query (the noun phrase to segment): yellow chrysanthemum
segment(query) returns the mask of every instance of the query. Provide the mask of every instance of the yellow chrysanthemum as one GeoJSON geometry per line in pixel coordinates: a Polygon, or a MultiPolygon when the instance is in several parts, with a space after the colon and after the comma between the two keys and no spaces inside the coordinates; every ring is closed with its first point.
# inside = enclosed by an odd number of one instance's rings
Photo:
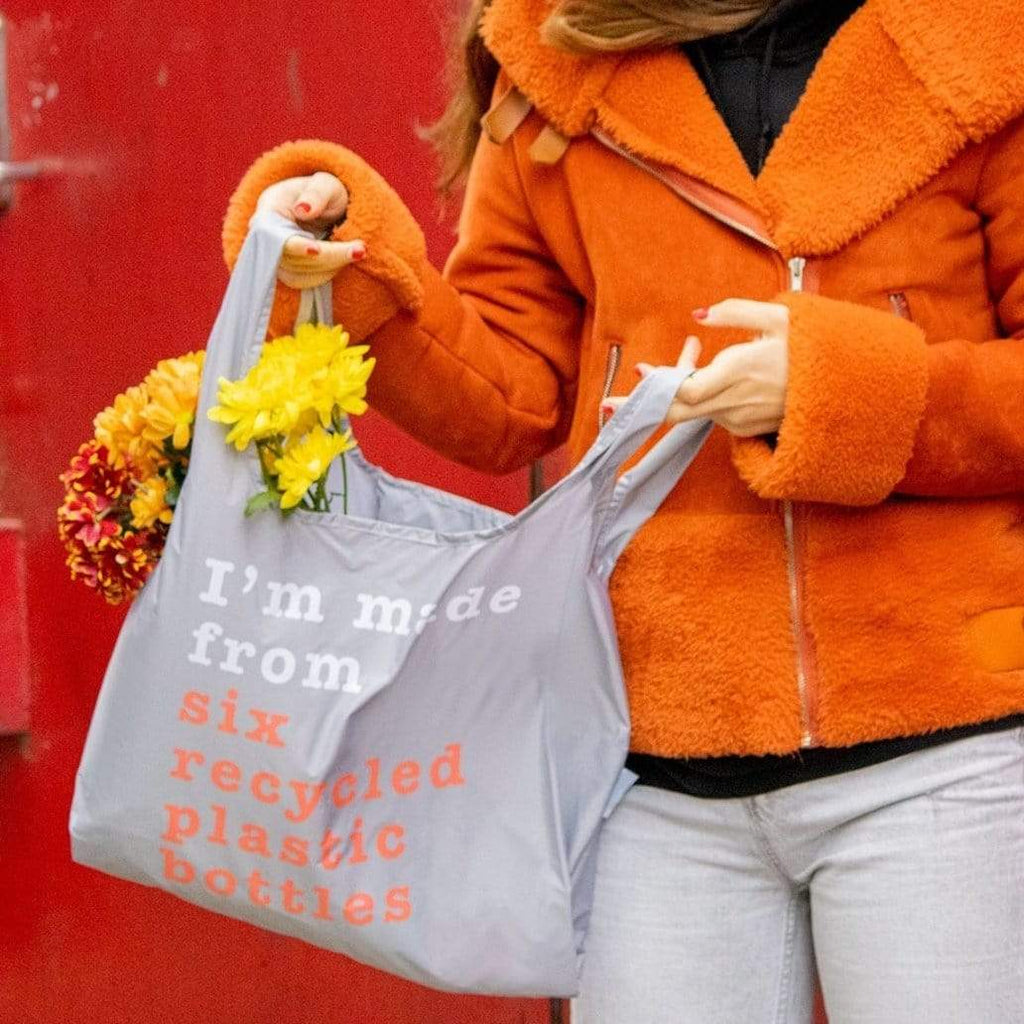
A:
{"type": "Polygon", "coordinates": [[[328,427],[336,405],[349,415],[365,412],[366,381],[376,361],[362,359],[369,346],[348,347],[349,335],[339,327],[303,324],[291,335],[279,337],[266,343],[257,362],[241,380],[233,382],[220,378],[217,405],[208,412],[210,419],[231,426],[225,440],[241,451],[252,442],[276,436],[288,437],[305,434],[315,422],[328,427]]]}
{"type": "Polygon", "coordinates": [[[218,405],[208,411],[210,420],[232,425],[225,439],[240,451],[254,440],[261,440],[278,434],[286,435],[311,425],[310,405],[312,397],[309,381],[299,376],[297,360],[283,349],[274,349],[270,343],[261,358],[240,381],[219,378],[218,405]]]}
{"type": "Polygon", "coordinates": [[[118,468],[124,468],[126,456],[137,471],[147,475],[154,473],[161,456],[159,447],[143,434],[146,424],[142,412],[149,400],[146,388],[142,385],[136,385],[117,395],[113,403],[98,414],[93,421],[96,439],[108,449],[112,463],[118,468]]]}
{"type": "Polygon", "coordinates": [[[137,529],[148,529],[158,521],[169,525],[173,518],[173,511],[166,503],[167,482],[160,474],[148,478],[140,484],[130,502],[133,526],[137,529]]]}
{"type": "Polygon", "coordinates": [[[299,326],[293,336],[286,336],[277,340],[282,350],[286,351],[298,360],[300,369],[305,376],[314,376],[329,365],[335,354],[346,347],[350,337],[340,326],[330,327],[306,323],[299,326]]]}
{"type": "Polygon", "coordinates": [[[282,456],[274,461],[274,470],[277,475],[279,489],[282,493],[281,504],[282,510],[296,506],[312,486],[326,474],[333,459],[353,446],[351,431],[340,434],[329,432],[317,425],[305,435],[295,438],[286,445],[282,456]]]}
{"type": "Polygon", "coordinates": [[[143,433],[148,440],[160,446],[169,437],[174,448],[183,449],[189,444],[197,403],[204,353],[200,351],[176,358],[161,360],[142,382],[150,399],[140,413],[145,425],[143,433]]]}
{"type": "Polygon", "coordinates": [[[314,384],[314,406],[322,424],[326,426],[330,423],[333,410],[336,405],[345,415],[359,415],[365,412],[368,406],[365,400],[368,379],[375,365],[375,358],[363,359],[362,356],[369,346],[358,346],[340,351],[335,355],[326,371],[314,384]]]}

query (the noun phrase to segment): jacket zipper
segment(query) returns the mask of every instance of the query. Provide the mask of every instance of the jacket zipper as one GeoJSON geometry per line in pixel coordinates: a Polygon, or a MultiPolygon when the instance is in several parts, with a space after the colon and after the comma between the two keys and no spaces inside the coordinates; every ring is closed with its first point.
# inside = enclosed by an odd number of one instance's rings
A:
{"type": "MultiPolygon", "coordinates": [[[[797,680],[800,699],[801,719],[801,746],[806,748],[814,745],[815,710],[811,668],[812,660],[812,645],[806,629],[803,604],[803,576],[802,557],[797,528],[797,511],[793,500],[783,500],[783,513],[787,552],[787,567],[790,595],[791,615],[797,663],[797,680]]],[[[790,291],[803,292],[805,282],[806,258],[794,257],[787,261],[790,291]]]]}
{"type": "MultiPolygon", "coordinates": [[[[803,602],[803,560],[799,537],[797,509],[790,499],[782,502],[782,515],[786,546],[791,621],[796,659],[796,671],[801,720],[801,748],[815,746],[816,708],[813,667],[814,659],[813,646],[805,625],[803,602]]],[[[708,189],[701,188],[702,195],[696,195],[687,187],[686,176],[660,170],[618,144],[599,127],[593,127],[589,133],[602,144],[660,181],[686,202],[727,226],[770,249],[782,259],[778,249],[767,233],[717,209],[708,195],[708,189]]],[[[807,261],[805,257],[794,257],[785,261],[790,291],[805,290],[807,261]]],[[[606,374],[606,389],[610,390],[609,379],[606,374]]]]}
{"type": "Polygon", "coordinates": [[[897,316],[907,320],[912,319],[908,298],[904,292],[893,292],[888,296],[892,312],[897,316]]]}
{"type": "Polygon", "coordinates": [[[600,401],[598,405],[598,425],[599,431],[603,426],[606,419],[601,405],[610,395],[615,377],[618,370],[621,358],[621,343],[612,343],[609,347],[606,359],[605,372],[600,401]]]}

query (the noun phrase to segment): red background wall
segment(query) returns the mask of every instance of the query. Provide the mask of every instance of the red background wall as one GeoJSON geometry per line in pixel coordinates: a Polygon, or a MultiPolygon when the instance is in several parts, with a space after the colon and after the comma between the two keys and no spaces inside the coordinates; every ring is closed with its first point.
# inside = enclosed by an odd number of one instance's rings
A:
{"type": "MultiPolygon", "coordinates": [[[[91,418],[117,391],[140,380],[157,359],[203,346],[225,282],[218,232],[227,197],[251,159],[287,137],[320,136],[343,142],[367,157],[399,190],[425,228],[433,257],[440,262],[452,242],[451,226],[439,223],[432,187],[433,161],[411,126],[438,113],[442,0],[343,0],[327,3],[92,0],[89,4],[6,2],[14,157],[59,157],[59,174],[17,188],[16,204],[0,221],[0,516],[24,521],[32,702],[30,731],[0,739],[0,1023],[242,1022],[296,1024],[320,1020],[523,1024],[548,1020],[547,1002],[453,997],[408,984],[326,953],[195,909],[161,893],[108,878],[70,863],[66,824],[73,780],[93,701],[123,613],[68,579],[53,520],[61,495],[57,474],[91,431],[91,418]]],[[[370,414],[359,433],[371,456],[389,468],[514,510],[527,497],[525,476],[491,479],[444,463],[370,414]]],[[[17,596],[6,579],[0,614],[16,613],[17,596]]]]}

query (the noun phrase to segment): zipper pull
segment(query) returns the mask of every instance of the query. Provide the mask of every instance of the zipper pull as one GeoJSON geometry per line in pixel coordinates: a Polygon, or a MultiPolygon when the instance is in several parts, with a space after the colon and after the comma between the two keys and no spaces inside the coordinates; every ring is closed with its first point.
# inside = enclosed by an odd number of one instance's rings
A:
{"type": "Polygon", "coordinates": [[[803,292],[804,274],[807,261],[805,257],[793,257],[788,260],[788,264],[790,283],[790,290],[794,292],[803,292]]]}

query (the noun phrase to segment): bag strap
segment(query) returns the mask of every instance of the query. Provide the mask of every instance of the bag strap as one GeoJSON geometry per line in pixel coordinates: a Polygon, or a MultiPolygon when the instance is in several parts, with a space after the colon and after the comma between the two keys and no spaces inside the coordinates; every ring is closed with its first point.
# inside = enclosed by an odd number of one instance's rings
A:
{"type": "Polygon", "coordinates": [[[629,540],[663,502],[701,449],[713,426],[711,420],[703,419],[675,424],[628,472],[617,476],[618,470],[664,422],[680,385],[692,370],[692,365],[656,367],[647,374],[603,428],[580,468],[595,475],[602,496],[598,508],[599,525],[594,554],[594,566],[599,573],[608,576],[629,540]]]}
{"type": "MultiPolygon", "coordinates": [[[[594,564],[603,572],[610,572],[618,555],[635,532],[658,507],[695,456],[711,428],[709,420],[676,424],[634,467],[617,478],[619,469],[663,423],[678,389],[692,367],[655,367],[633,390],[626,401],[604,425],[591,448],[570,475],[590,476],[597,488],[599,525],[594,564]]],[[[274,296],[278,263],[286,240],[296,234],[313,237],[291,221],[271,211],[261,211],[250,220],[250,228],[208,342],[198,405],[189,476],[220,486],[243,471],[242,460],[234,459],[223,439],[223,428],[207,418],[206,411],[215,404],[219,377],[238,378],[250,368],[263,345],[274,296]]],[[[300,300],[300,322],[315,314],[320,323],[332,323],[332,289],[329,281],[300,300]]]]}
{"type": "Polygon", "coordinates": [[[264,342],[275,292],[278,265],[286,240],[296,234],[313,237],[290,220],[270,211],[261,211],[254,216],[207,342],[198,400],[188,477],[207,486],[222,486],[237,478],[241,487],[247,479],[246,459],[238,459],[225,443],[223,426],[208,419],[206,412],[216,404],[219,378],[236,379],[245,373],[257,358],[264,342]]]}
{"type": "Polygon", "coordinates": [[[294,324],[294,328],[310,322],[327,326],[333,326],[332,291],[332,282],[328,281],[318,287],[301,290],[299,306],[294,324]]]}

